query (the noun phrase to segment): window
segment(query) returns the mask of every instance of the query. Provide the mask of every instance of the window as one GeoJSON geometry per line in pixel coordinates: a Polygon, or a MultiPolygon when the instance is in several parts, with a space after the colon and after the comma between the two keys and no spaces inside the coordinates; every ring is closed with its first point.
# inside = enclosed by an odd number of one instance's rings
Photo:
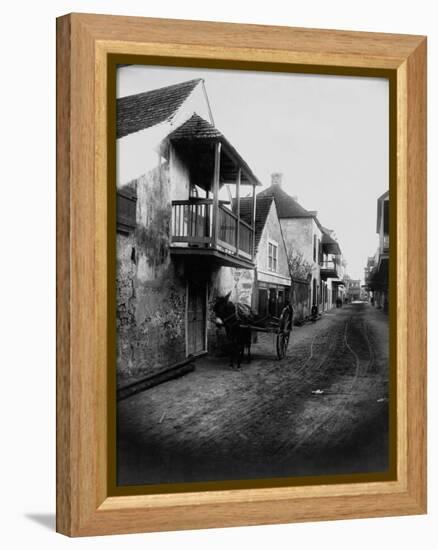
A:
{"type": "Polygon", "coordinates": [[[315,234],[313,237],[313,261],[316,262],[317,260],[317,237],[315,234]]]}
{"type": "Polygon", "coordinates": [[[277,271],[278,245],[272,241],[268,242],[268,269],[275,272],[277,271]]]}

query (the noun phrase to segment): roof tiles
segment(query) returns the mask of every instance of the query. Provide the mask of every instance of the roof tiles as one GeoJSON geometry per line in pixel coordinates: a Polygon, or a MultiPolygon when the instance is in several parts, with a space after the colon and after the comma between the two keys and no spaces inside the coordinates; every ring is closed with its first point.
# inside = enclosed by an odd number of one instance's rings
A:
{"type": "Polygon", "coordinates": [[[167,138],[172,141],[187,139],[198,139],[202,140],[215,139],[225,139],[222,133],[217,128],[195,113],[191,117],[180,126],[175,129],[167,138]]]}
{"type": "Polygon", "coordinates": [[[120,138],[139,131],[156,125],[170,119],[189,96],[202,79],[196,79],[149,91],[133,95],[123,97],[117,99],[116,110],[116,137],[120,138]]]}
{"type": "Polygon", "coordinates": [[[279,218],[298,218],[302,217],[304,218],[315,217],[315,213],[309,211],[304,208],[294,199],[284,191],[279,184],[272,184],[270,187],[258,194],[258,197],[263,196],[270,196],[274,198],[276,205],[279,218]]]}

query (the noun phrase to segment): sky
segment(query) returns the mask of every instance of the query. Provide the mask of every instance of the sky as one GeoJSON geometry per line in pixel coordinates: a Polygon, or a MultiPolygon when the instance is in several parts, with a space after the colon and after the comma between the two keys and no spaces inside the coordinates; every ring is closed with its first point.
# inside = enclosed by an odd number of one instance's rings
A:
{"type": "Polygon", "coordinates": [[[196,78],[204,78],[207,94],[216,126],[239,152],[265,187],[270,185],[272,172],[283,172],[283,189],[296,198],[305,209],[318,211],[318,218],[322,225],[334,230],[347,263],[347,273],[353,278],[363,280],[363,272],[368,256],[374,255],[378,244],[376,229],[377,198],[389,188],[389,88],[387,79],[378,78],[314,75],[288,73],[146,66],[131,66],[118,69],[117,96],[121,97],[196,78]]]}

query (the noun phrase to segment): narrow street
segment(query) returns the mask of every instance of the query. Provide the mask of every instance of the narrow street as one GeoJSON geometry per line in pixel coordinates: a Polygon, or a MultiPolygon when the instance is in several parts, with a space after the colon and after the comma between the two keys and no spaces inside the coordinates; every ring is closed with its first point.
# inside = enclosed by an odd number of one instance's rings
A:
{"type": "Polygon", "coordinates": [[[286,358],[278,362],[275,353],[275,341],[271,335],[259,334],[259,342],[253,345],[253,359],[250,363],[244,362],[240,371],[230,369],[227,358],[206,357],[197,362],[195,371],[181,378],[167,382],[118,403],[118,485],[174,482],[243,479],[284,476],[377,472],[386,470],[388,465],[388,318],[384,313],[365,303],[354,303],[326,313],[316,323],[294,328],[286,358]]]}

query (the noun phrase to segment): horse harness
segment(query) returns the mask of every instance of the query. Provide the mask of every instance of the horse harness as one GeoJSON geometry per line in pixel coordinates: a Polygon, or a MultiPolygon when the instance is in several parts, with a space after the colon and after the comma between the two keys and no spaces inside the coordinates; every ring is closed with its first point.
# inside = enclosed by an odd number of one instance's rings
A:
{"type": "Polygon", "coordinates": [[[221,320],[223,321],[225,327],[227,327],[227,323],[229,327],[230,328],[234,328],[234,327],[239,325],[240,321],[239,317],[237,313],[237,308],[233,303],[233,308],[234,310],[231,314],[221,320]]]}

